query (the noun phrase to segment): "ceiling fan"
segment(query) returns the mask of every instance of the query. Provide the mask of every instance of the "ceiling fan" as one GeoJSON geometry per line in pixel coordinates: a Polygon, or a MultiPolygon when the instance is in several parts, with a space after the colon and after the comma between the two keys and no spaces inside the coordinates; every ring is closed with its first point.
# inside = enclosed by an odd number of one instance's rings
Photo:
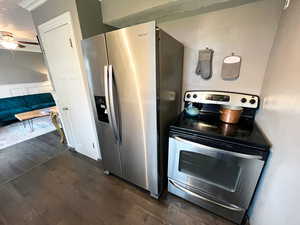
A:
{"type": "Polygon", "coordinates": [[[15,40],[13,33],[5,31],[0,31],[0,44],[3,48],[10,49],[22,48],[26,48],[27,45],[39,45],[39,43],[37,42],[23,41],[19,41],[15,40]]]}

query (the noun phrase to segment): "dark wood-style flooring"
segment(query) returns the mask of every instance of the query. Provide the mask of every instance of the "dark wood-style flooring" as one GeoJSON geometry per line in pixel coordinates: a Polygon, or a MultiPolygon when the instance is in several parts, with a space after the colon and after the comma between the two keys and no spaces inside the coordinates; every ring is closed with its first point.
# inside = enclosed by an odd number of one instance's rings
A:
{"type": "Polygon", "coordinates": [[[100,164],[69,151],[63,151],[64,146],[57,146],[57,151],[54,156],[42,157],[44,162],[31,167],[24,166],[22,160],[13,161],[13,157],[27,154],[32,155],[33,148],[42,152],[56,145],[55,134],[46,135],[22,144],[16,148],[14,153],[8,159],[10,163],[0,160],[1,170],[5,170],[5,166],[20,168],[24,172],[13,179],[0,185],[0,225],[143,225],[158,225],[162,224],[177,225],[231,225],[233,224],[200,208],[170,194],[164,194],[160,200],[152,199],[148,193],[113,176],[105,176],[100,164]],[[45,147],[44,142],[50,144],[45,147]],[[24,146],[29,146],[30,151],[24,146]]]}
{"type": "Polygon", "coordinates": [[[61,144],[59,140],[58,136],[56,132],[52,132],[47,134],[46,134],[26,141],[1,150],[0,151],[0,184],[7,182],[14,179],[19,176],[29,171],[33,168],[47,161],[63,151],[66,150],[66,146],[61,144]]]}

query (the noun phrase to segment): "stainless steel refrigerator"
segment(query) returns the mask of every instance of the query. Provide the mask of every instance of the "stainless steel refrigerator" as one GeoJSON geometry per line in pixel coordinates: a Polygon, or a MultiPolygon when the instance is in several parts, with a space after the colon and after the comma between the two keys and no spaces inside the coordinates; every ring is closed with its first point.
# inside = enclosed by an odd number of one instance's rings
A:
{"type": "Polygon", "coordinates": [[[86,70],[89,76],[89,84],[93,96],[94,112],[98,121],[96,121],[104,169],[109,172],[149,191],[153,197],[159,197],[163,187],[167,167],[168,135],[168,125],[180,112],[182,80],[183,58],[183,45],[162,30],[155,27],[155,21],[144,24],[138,25],[95,36],[82,41],[82,45],[86,70]]]}

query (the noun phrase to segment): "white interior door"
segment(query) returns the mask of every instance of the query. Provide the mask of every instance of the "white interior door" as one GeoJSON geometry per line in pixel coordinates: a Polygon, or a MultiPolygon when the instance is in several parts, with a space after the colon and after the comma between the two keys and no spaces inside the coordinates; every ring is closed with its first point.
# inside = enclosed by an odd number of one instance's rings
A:
{"type": "Polygon", "coordinates": [[[89,96],[85,88],[81,70],[80,63],[74,38],[70,14],[68,13],[42,24],[39,28],[42,43],[55,90],[57,103],[62,119],[63,126],[67,137],[68,144],[78,152],[95,159],[99,159],[99,152],[95,127],[93,127],[94,120],[92,116],[91,108],[88,101],[89,96]]]}

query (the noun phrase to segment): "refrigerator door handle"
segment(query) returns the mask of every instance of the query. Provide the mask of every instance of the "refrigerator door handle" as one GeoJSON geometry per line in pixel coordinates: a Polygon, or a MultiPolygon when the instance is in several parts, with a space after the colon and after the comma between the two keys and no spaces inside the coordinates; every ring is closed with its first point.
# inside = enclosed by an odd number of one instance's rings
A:
{"type": "Polygon", "coordinates": [[[118,141],[115,131],[114,125],[112,121],[113,121],[111,110],[110,94],[109,81],[110,80],[109,75],[109,66],[105,65],[104,68],[104,84],[105,94],[106,108],[108,116],[110,126],[113,131],[113,133],[115,137],[116,141],[118,141]]]}
{"type": "Polygon", "coordinates": [[[115,103],[116,104],[114,100],[113,77],[113,67],[114,66],[110,65],[108,67],[108,88],[110,108],[111,117],[111,121],[112,127],[114,134],[115,137],[117,142],[120,142],[120,138],[118,125],[116,115],[115,103]]]}

